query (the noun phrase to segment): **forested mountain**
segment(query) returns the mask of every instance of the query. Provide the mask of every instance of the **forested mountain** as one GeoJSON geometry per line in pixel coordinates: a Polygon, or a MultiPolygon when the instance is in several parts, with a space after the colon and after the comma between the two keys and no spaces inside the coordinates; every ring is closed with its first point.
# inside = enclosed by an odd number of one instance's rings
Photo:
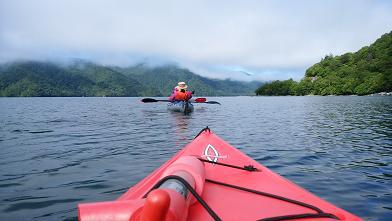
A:
{"type": "Polygon", "coordinates": [[[195,74],[186,69],[171,65],[158,67],[151,67],[141,64],[126,68],[98,65],[90,62],[80,61],[73,62],[67,65],[58,64],[47,62],[30,62],[17,62],[6,64],[0,66],[0,96],[166,96],[170,95],[172,88],[176,85],[178,81],[186,81],[190,87],[190,90],[195,90],[198,96],[246,95],[254,94],[254,90],[262,83],[254,82],[249,83],[237,81],[209,79],[195,74]]]}
{"type": "Polygon", "coordinates": [[[186,69],[182,69],[172,65],[163,66],[154,68],[149,68],[143,65],[138,65],[133,67],[122,69],[121,68],[113,69],[142,83],[149,91],[144,92],[144,96],[152,95],[159,96],[165,96],[169,95],[173,87],[180,81],[185,81],[190,86],[190,90],[195,90],[197,94],[206,96],[229,95],[254,95],[254,90],[261,85],[261,82],[245,82],[229,80],[225,80],[209,79],[193,73],[186,69]]]}
{"type": "Polygon", "coordinates": [[[320,62],[315,64],[306,70],[305,76],[299,83],[291,79],[284,81],[275,81],[265,84],[256,90],[256,95],[307,95],[311,94],[316,95],[350,95],[355,94],[360,95],[364,95],[381,92],[392,92],[392,32],[385,34],[371,45],[365,47],[354,53],[347,53],[340,56],[327,55],[320,62]]]}

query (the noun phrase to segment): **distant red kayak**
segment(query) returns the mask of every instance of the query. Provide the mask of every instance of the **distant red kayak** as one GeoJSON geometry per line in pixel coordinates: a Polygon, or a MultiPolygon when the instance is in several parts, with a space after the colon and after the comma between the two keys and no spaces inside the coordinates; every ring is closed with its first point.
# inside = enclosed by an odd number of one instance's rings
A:
{"type": "Polygon", "coordinates": [[[201,221],[216,220],[231,221],[262,220],[267,221],[290,220],[361,220],[360,218],[321,199],[268,169],[235,148],[217,136],[206,127],[194,140],[163,165],[130,189],[115,201],[79,204],[78,209],[80,221],[112,220],[125,221],[201,221]]]}

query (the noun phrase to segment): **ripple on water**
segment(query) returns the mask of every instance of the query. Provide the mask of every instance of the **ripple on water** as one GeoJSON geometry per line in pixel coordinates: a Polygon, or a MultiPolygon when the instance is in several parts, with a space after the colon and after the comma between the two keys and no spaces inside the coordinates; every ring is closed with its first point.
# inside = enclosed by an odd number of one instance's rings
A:
{"type": "Polygon", "coordinates": [[[28,131],[28,133],[35,134],[47,133],[54,132],[53,130],[38,130],[36,131],[28,131]]]}
{"type": "Polygon", "coordinates": [[[26,202],[14,203],[10,204],[7,208],[2,211],[7,212],[11,212],[29,209],[39,209],[48,207],[52,206],[56,204],[60,204],[74,202],[82,201],[84,199],[80,198],[70,198],[68,199],[51,200],[43,201],[32,201],[26,202]]]}

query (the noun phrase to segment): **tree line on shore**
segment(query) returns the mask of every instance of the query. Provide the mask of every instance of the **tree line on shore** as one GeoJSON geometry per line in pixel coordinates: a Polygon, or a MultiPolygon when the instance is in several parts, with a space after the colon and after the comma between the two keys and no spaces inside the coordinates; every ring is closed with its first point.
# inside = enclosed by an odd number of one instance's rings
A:
{"type": "Polygon", "coordinates": [[[372,45],[361,48],[358,52],[352,53],[347,53],[339,56],[327,55],[320,62],[315,64],[306,70],[305,77],[298,82],[291,79],[282,81],[278,80],[264,84],[255,91],[257,95],[281,96],[284,95],[364,95],[382,92],[392,92],[392,31],[378,38],[372,45]]]}

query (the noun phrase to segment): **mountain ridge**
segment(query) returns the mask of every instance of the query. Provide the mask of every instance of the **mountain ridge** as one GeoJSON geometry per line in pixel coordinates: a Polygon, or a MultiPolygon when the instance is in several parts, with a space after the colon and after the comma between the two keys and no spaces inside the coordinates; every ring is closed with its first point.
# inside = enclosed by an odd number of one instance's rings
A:
{"type": "Polygon", "coordinates": [[[24,61],[13,62],[0,65],[0,96],[112,96],[166,96],[170,95],[172,89],[179,81],[183,81],[187,82],[191,90],[195,90],[197,96],[224,96],[247,95],[253,95],[255,89],[263,82],[242,82],[240,81],[211,79],[195,74],[187,69],[178,67],[173,65],[164,65],[155,67],[151,67],[141,64],[123,68],[123,67],[99,65],[88,61],[78,60],[65,65],[52,62],[24,61]]]}

